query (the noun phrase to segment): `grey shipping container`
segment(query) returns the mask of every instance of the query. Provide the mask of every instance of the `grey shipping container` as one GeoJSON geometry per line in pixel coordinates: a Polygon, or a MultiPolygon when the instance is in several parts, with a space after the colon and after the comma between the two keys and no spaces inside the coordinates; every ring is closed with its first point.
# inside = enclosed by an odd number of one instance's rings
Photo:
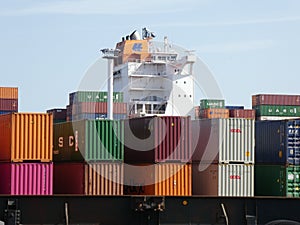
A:
{"type": "Polygon", "coordinates": [[[53,152],[54,156],[53,161],[94,161],[98,160],[107,161],[123,161],[124,157],[124,149],[123,145],[124,131],[123,121],[105,120],[80,120],[82,121],[69,122],[54,124],[54,133],[53,144],[54,148],[53,152]]]}
{"type": "Polygon", "coordinates": [[[256,163],[269,164],[274,164],[287,165],[285,164],[300,165],[300,120],[283,120],[281,121],[256,121],[255,132],[255,138],[256,142],[255,146],[256,158],[256,163]]]}
{"type": "Polygon", "coordinates": [[[195,195],[220,196],[247,197],[254,197],[254,165],[246,164],[201,164],[193,163],[192,174],[193,183],[192,186],[192,194],[195,195]]]}
{"type": "Polygon", "coordinates": [[[214,163],[254,163],[254,135],[255,125],[254,120],[238,118],[229,118],[227,119],[204,119],[192,121],[192,149],[193,153],[192,160],[193,162],[214,163]]]}

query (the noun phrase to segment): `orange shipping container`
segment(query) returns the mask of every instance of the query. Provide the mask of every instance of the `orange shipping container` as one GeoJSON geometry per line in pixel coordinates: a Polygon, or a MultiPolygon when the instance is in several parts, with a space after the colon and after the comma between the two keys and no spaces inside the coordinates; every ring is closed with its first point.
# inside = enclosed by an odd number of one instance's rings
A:
{"type": "Polygon", "coordinates": [[[144,195],[167,196],[191,196],[192,188],[192,171],[191,164],[175,163],[162,163],[160,164],[144,164],[134,165],[126,164],[125,169],[124,182],[124,195],[144,195]]]}
{"type": "Polygon", "coordinates": [[[219,108],[212,108],[208,109],[201,109],[200,112],[200,118],[210,118],[208,119],[217,118],[229,118],[229,109],[219,108]]]}
{"type": "Polygon", "coordinates": [[[18,99],[18,88],[16,87],[0,87],[0,98],[9,99],[18,99]]]}
{"type": "Polygon", "coordinates": [[[36,161],[47,162],[52,161],[53,149],[52,151],[53,135],[53,118],[52,114],[42,113],[11,113],[13,114],[1,115],[0,118],[0,160],[3,161],[22,162],[25,161],[36,161]]]}

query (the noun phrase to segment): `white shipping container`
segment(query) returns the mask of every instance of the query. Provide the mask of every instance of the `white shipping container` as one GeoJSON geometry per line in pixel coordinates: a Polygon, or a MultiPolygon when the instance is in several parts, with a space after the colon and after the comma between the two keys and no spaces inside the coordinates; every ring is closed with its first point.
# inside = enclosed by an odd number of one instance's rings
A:
{"type": "Polygon", "coordinates": [[[224,119],[206,119],[196,120],[192,122],[192,139],[194,151],[192,160],[195,162],[210,163],[248,163],[254,164],[255,156],[254,158],[255,135],[255,121],[250,119],[238,118],[226,118],[224,119]]]}
{"type": "Polygon", "coordinates": [[[241,197],[254,197],[254,165],[250,164],[203,164],[198,164],[194,163],[192,169],[192,177],[193,181],[192,186],[192,195],[218,196],[241,197]]]}
{"type": "Polygon", "coordinates": [[[218,186],[218,195],[221,196],[234,196],[249,197],[253,197],[254,195],[254,165],[232,164],[221,164],[219,165],[218,166],[218,174],[219,172],[218,181],[219,185],[218,186]]]}

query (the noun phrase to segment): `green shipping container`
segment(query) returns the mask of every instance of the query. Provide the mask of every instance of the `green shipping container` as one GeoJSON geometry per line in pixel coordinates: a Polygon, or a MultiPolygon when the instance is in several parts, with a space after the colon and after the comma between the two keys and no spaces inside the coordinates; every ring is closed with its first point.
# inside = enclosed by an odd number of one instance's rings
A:
{"type": "Polygon", "coordinates": [[[82,121],[69,122],[54,124],[54,131],[53,144],[54,148],[53,153],[53,160],[57,162],[60,161],[81,161],[79,162],[88,161],[123,161],[124,157],[124,122],[115,120],[80,120],[82,121]]]}
{"type": "Polygon", "coordinates": [[[200,102],[200,109],[219,108],[225,108],[225,100],[213,99],[201,99],[200,102]]]}
{"type": "MultiPolygon", "coordinates": [[[[69,94],[69,100],[70,104],[72,104],[80,102],[107,102],[108,95],[107,92],[91,91],[78,91],[69,94]]],[[[113,92],[113,101],[116,102],[123,102],[123,92],[113,92]]]]}
{"type": "Polygon", "coordinates": [[[256,110],[256,116],[273,116],[292,117],[299,117],[300,115],[300,106],[288,106],[282,105],[284,106],[278,105],[259,105],[252,108],[256,110]]]}
{"type": "Polygon", "coordinates": [[[296,197],[300,197],[300,166],[291,166],[269,165],[255,165],[255,196],[275,196],[296,197]]]}

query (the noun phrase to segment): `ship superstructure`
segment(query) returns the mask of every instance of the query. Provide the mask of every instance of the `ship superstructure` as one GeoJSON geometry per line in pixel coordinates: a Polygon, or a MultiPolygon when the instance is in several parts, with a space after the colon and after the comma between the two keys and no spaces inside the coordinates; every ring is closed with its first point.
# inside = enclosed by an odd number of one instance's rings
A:
{"type": "Polygon", "coordinates": [[[124,93],[124,100],[128,105],[128,116],[147,116],[156,115],[179,116],[193,116],[194,96],[193,63],[194,65],[196,58],[192,51],[187,51],[182,56],[169,44],[166,36],[163,43],[159,43],[153,42],[154,35],[144,27],[142,39],[136,30],[130,35],[123,37],[121,42],[117,43],[116,47],[120,52],[119,56],[114,61],[114,91],[119,91],[124,93]]]}

